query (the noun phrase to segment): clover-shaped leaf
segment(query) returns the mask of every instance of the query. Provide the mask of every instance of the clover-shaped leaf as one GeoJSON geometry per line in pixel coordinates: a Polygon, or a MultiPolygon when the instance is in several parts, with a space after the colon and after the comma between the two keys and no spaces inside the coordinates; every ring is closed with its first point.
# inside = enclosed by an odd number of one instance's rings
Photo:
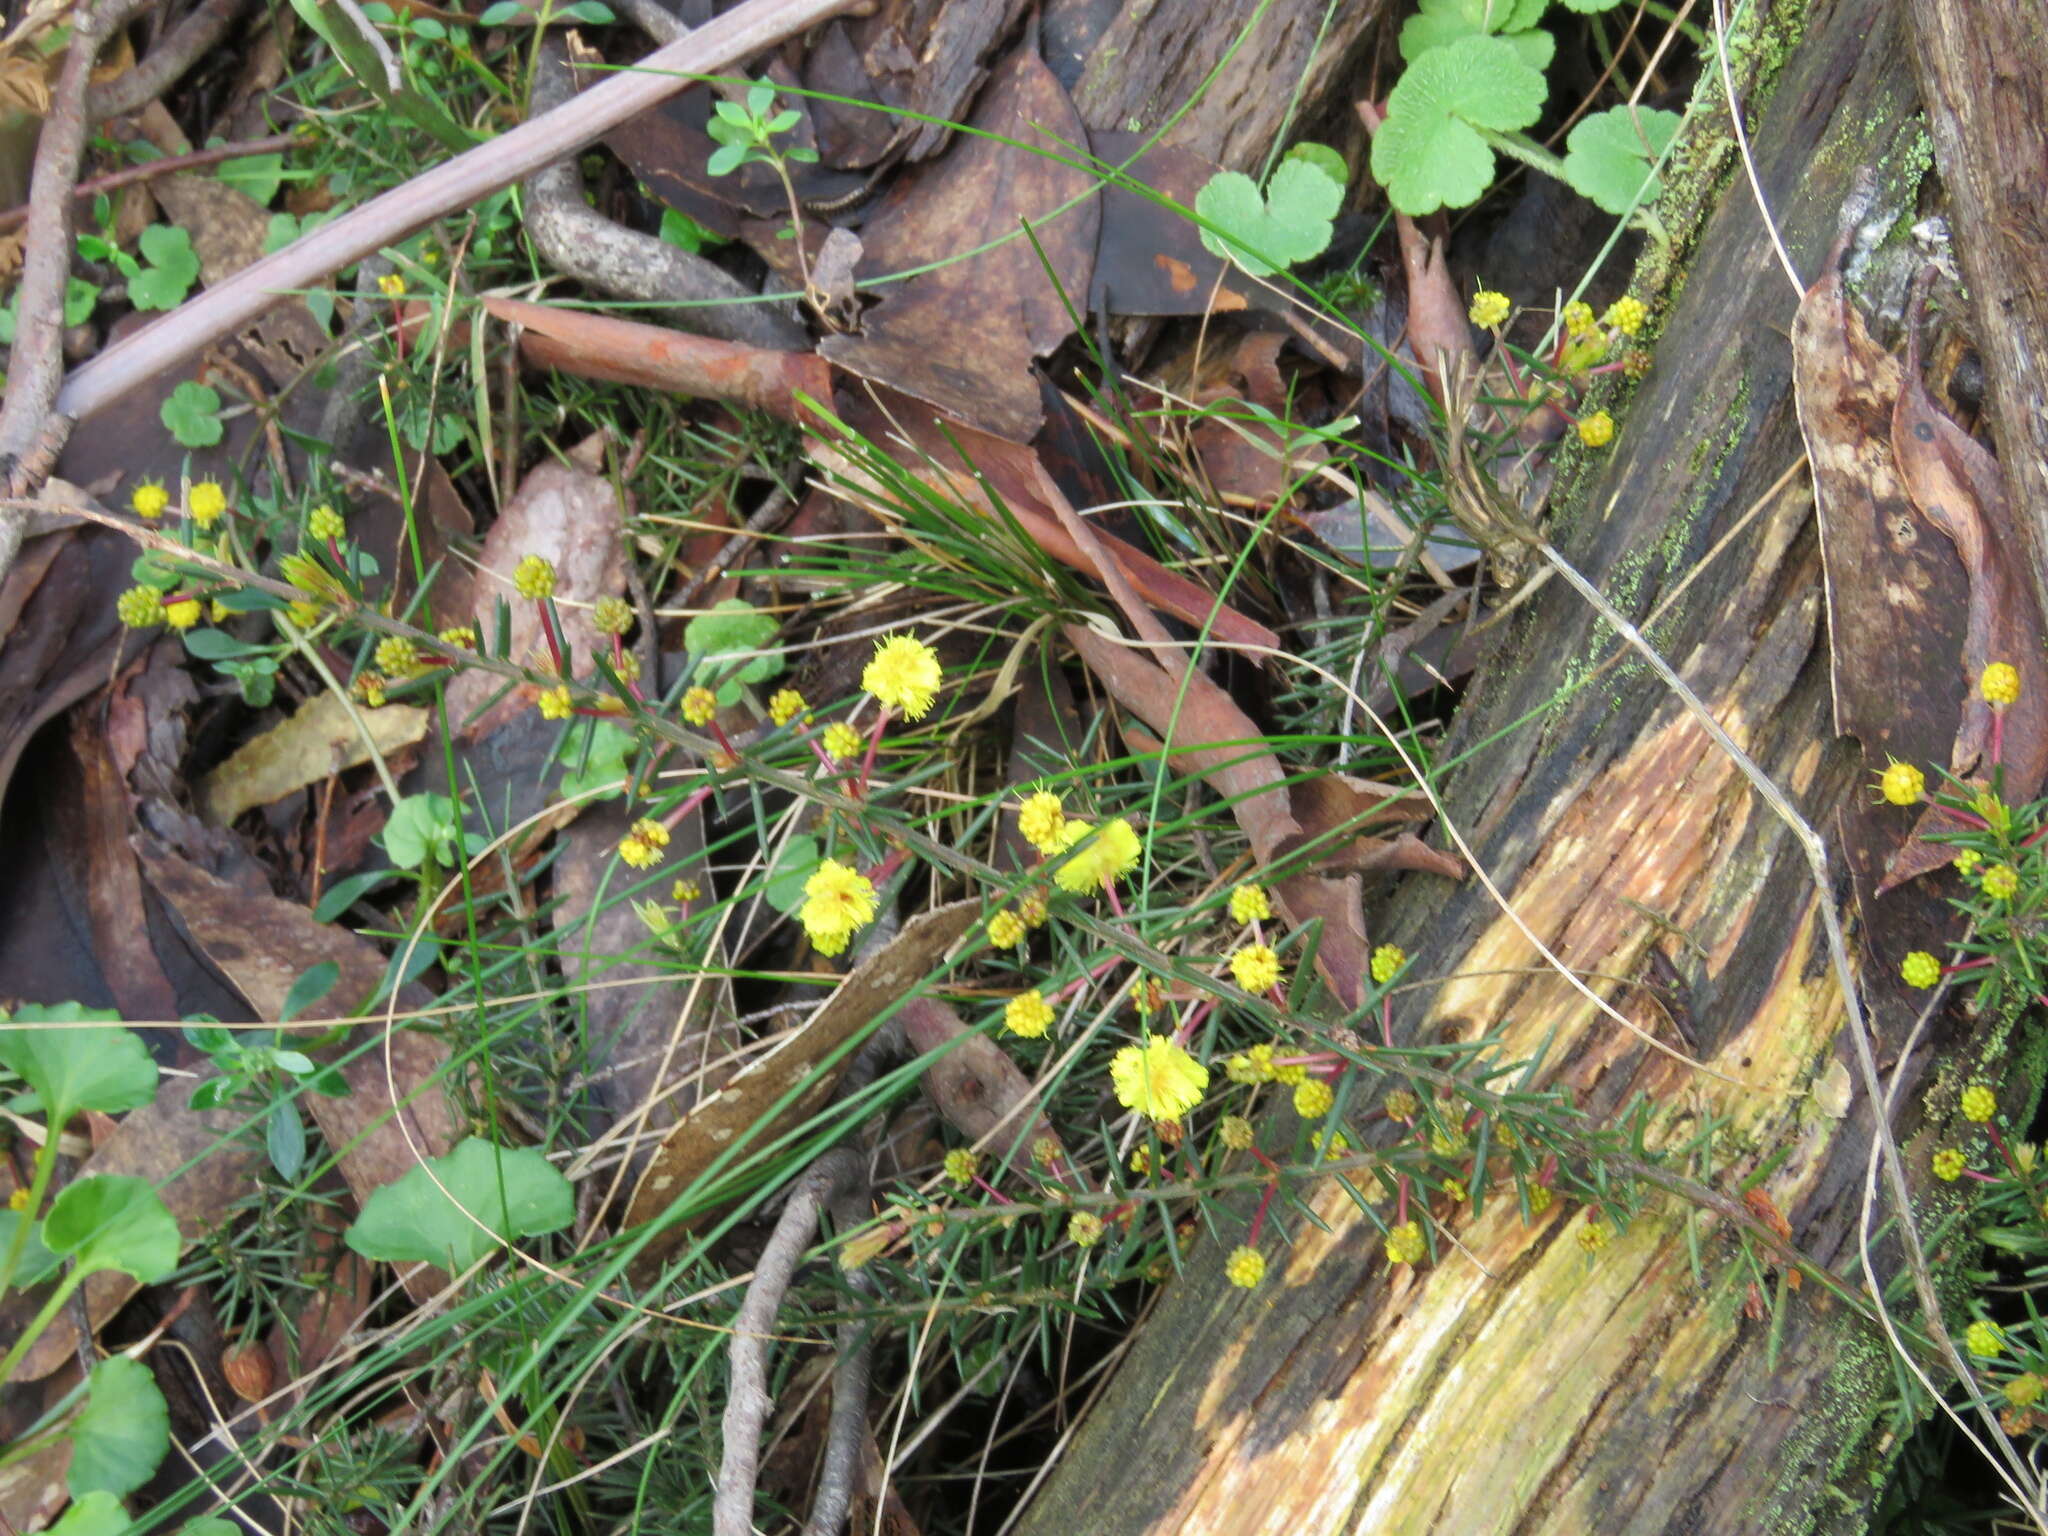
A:
{"type": "Polygon", "coordinates": [[[142,256],[150,264],[130,274],[129,299],[140,310],[169,310],[182,302],[200,272],[200,260],[193,251],[189,234],[180,227],[166,225],[151,225],[142,231],[137,243],[142,256]]]}
{"type": "Polygon", "coordinates": [[[1342,202],[1344,188],[1310,157],[1286,158],[1276,169],[1263,195],[1250,177],[1236,172],[1217,172],[1197,193],[1194,210],[1212,227],[1200,230],[1201,243],[1212,253],[1232,261],[1252,276],[1263,276],[1321,254],[1331,239],[1334,217],[1342,202]]]}
{"type": "Polygon", "coordinates": [[[59,1520],[49,1528],[48,1536],[123,1536],[134,1527],[120,1499],[108,1492],[96,1491],[73,1500],[59,1520]]]}
{"type": "Polygon", "coordinates": [[[461,1271],[495,1250],[498,1244],[568,1226],[574,1215],[571,1185],[540,1152],[532,1149],[502,1149],[487,1140],[470,1137],[445,1156],[411,1168],[402,1178],[375,1191],[345,1235],[349,1247],[366,1258],[395,1262],[423,1262],[461,1271]]]}
{"type": "Polygon", "coordinates": [[[1549,0],[1420,0],[1420,12],[1404,23],[1399,36],[1399,49],[1404,60],[1411,63],[1433,49],[1445,47],[1468,37],[1496,35],[1515,46],[1524,63],[1539,71],[1547,67],[1554,53],[1554,40],[1548,32],[1536,28],[1549,0]]]}
{"type": "Polygon", "coordinates": [[[182,446],[193,449],[214,446],[223,440],[225,430],[220,418],[222,402],[218,392],[209,386],[188,380],[178,384],[160,406],[159,415],[164,426],[182,446]]]}
{"type": "Polygon", "coordinates": [[[434,794],[407,795],[394,803],[381,837],[387,853],[398,868],[420,868],[430,856],[438,865],[451,866],[456,862],[458,843],[469,853],[476,853],[489,841],[480,834],[465,832],[455,802],[448,797],[434,794]]]}
{"type": "Polygon", "coordinates": [[[1396,209],[1413,217],[1475,202],[1493,182],[1495,154],[1480,130],[1511,132],[1527,127],[1540,115],[1547,89],[1542,73],[1527,66],[1513,45],[1494,36],[1471,36],[1425,53],[1407,69],[1388,97],[1386,119],[1372,142],[1371,167],[1396,209]]]}
{"type": "Polygon", "coordinates": [[[74,1180],[56,1197],[44,1226],[42,1239],[52,1252],[72,1259],[78,1275],[116,1269],[147,1285],[162,1279],[174,1271],[183,1242],[176,1221],[147,1178],[102,1173],[74,1180]]]}
{"type": "Polygon", "coordinates": [[[74,1498],[101,1492],[119,1497],[143,1485],[157,1469],[169,1447],[168,1406],[149,1369],[138,1361],[119,1355],[99,1363],[91,1372],[85,1405],[66,1431],[73,1447],[66,1482],[74,1498]]]}
{"type": "Polygon", "coordinates": [[[81,1022],[119,1020],[119,1013],[68,1003],[48,1006],[30,1005],[17,1009],[9,1023],[0,1024],[0,1063],[30,1086],[52,1128],[62,1127],[77,1111],[90,1109],[112,1114],[138,1107],[154,1099],[159,1071],[139,1036],[128,1029],[81,1022]]]}
{"type": "Polygon", "coordinates": [[[1683,121],[1679,114],[1659,109],[1621,106],[1583,119],[1569,134],[1563,174],[1572,187],[1609,214],[1625,215],[1638,205],[1654,201],[1661,194],[1662,184],[1652,173],[1652,165],[1668,146],[1683,121]]]}

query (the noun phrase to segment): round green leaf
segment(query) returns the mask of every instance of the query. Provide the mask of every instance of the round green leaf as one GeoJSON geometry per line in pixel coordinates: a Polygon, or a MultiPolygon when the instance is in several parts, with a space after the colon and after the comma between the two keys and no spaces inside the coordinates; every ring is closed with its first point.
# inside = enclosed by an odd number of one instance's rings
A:
{"type": "Polygon", "coordinates": [[[1662,183],[1650,173],[1653,162],[1663,154],[1683,120],[1679,114],[1659,109],[1621,106],[1587,117],[1575,126],[1568,137],[1564,176],[1573,188],[1608,213],[1623,216],[1637,206],[1652,202],[1661,194],[1662,183]]]}
{"type": "Polygon", "coordinates": [[[168,1406],[148,1367],[137,1361],[118,1355],[98,1363],[90,1375],[86,1403],[66,1433],[74,1448],[66,1480],[74,1498],[97,1492],[119,1497],[134,1490],[150,1479],[169,1448],[168,1406]]]}
{"type": "Polygon", "coordinates": [[[52,1252],[70,1257],[83,1273],[117,1269],[146,1284],[163,1279],[175,1269],[182,1243],[175,1219],[148,1180],[135,1176],[103,1174],[76,1179],[58,1195],[45,1222],[43,1240],[52,1252]]]}
{"type": "Polygon", "coordinates": [[[1425,53],[1408,68],[1390,94],[1385,121],[1372,142],[1371,168],[1397,209],[1413,217],[1476,201],[1494,181],[1494,152],[1477,129],[1509,132],[1528,127],[1540,114],[1547,91],[1543,75],[1525,63],[1513,45],[1495,36],[1473,36],[1425,53]]]}
{"type": "Polygon", "coordinates": [[[1554,41],[1549,33],[1536,28],[1548,0],[1421,0],[1419,13],[1404,23],[1399,36],[1399,49],[1404,60],[1411,63],[1433,49],[1449,46],[1469,36],[1496,35],[1514,45],[1523,61],[1536,71],[1546,69],[1554,54],[1554,41]]]}
{"type": "Polygon", "coordinates": [[[1286,159],[1304,161],[1320,170],[1340,188],[1348,184],[1350,173],[1349,167],[1343,156],[1331,146],[1316,141],[1301,141],[1287,151],[1286,159]]]}
{"type": "Polygon", "coordinates": [[[817,839],[806,833],[789,838],[769,874],[764,893],[770,905],[785,915],[793,916],[806,901],[805,884],[821,861],[822,853],[817,839]]]}
{"type": "Polygon", "coordinates": [[[774,644],[779,626],[775,616],[758,610],[743,600],[727,599],[691,620],[685,628],[685,646],[698,659],[722,654],[765,650],[774,644]]]}
{"type": "Polygon", "coordinates": [[[469,1138],[444,1157],[414,1167],[395,1182],[374,1192],[346,1234],[347,1245],[367,1258],[398,1263],[422,1262],[460,1271],[496,1249],[498,1238],[508,1242],[567,1226],[573,1218],[573,1193],[567,1180],[536,1149],[502,1149],[483,1139],[469,1138]]]}
{"type": "Polygon", "coordinates": [[[113,1494],[101,1491],[75,1498],[63,1515],[49,1530],[48,1536],[123,1536],[134,1527],[119,1499],[113,1494]]]}
{"type": "Polygon", "coordinates": [[[79,1027],[81,1020],[119,1020],[117,1012],[87,1009],[73,1002],[49,1006],[31,1005],[18,1009],[9,1023],[0,1026],[0,1064],[23,1079],[35,1091],[52,1126],[62,1126],[79,1110],[90,1109],[112,1114],[138,1107],[154,1099],[159,1071],[139,1036],[124,1028],[79,1027]]]}
{"type": "Polygon", "coordinates": [[[1332,236],[1332,220],[1342,201],[1343,187],[1309,158],[1289,157],[1276,170],[1263,196],[1250,178],[1236,172],[1218,172],[1196,195],[1196,212],[1216,229],[1203,228],[1201,242],[1213,253],[1230,260],[1257,277],[1321,254],[1332,236]]]}
{"type": "Polygon", "coordinates": [[[182,446],[196,449],[215,445],[222,441],[226,431],[220,420],[221,400],[218,392],[208,386],[188,380],[179,384],[161,404],[159,414],[164,426],[182,446]]]}

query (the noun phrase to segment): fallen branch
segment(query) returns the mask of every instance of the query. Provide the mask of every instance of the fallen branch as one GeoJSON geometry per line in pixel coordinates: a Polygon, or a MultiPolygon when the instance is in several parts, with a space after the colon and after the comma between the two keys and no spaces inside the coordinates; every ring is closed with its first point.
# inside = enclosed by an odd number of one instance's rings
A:
{"type": "MultiPolygon", "coordinates": [[[[78,182],[72,190],[73,200],[84,200],[131,185],[180,172],[198,169],[232,159],[290,149],[298,140],[297,134],[285,133],[237,143],[216,145],[183,154],[166,156],[78,182]]],[[[0,233],[10,232],[28,219],[32,205],[24,204],[0,212],[0,233]]]]}
{"type": "MultiPolygon", "coordinates": [[[[96,357],[75,372],[57,395],[56,410],[75,421],[89,417],[142,381],[195,355],[212,342],[239,329],[280,301],[418,230],[451,210],[470,205],[598,139],[609,130],[688,86],[693,76],[716,73],[850,7],[856,0],[749,0],[573,99],[377,197],[241,271],[96,357]]],[[[61,288],[61,272],[47,299],[53,315],[61,288]]]]}
{"type": "Polygon", "coordinates": [[[91,88],[86,95],[86,114],[93,122],[131,114],[162,96],[192,65],[218,44],[247,0],[205,0],[157,42],[144,59],[117,77],[91,88]]]}
{"type": "MultiPolygon", "coordinates": [[[[774,353],[806,349],[810,339],[787,304],[766,304],[741,281],[707,258],[608,219],[587,204],[577,159],[571,153],[537,170],[524,184],[524,227],[536,250],[556,269],[609,296],[672,306],[663,313],[675,327],[774,353]]],[[[536,116],[568,107],[578,99],[565,45],[556,38],[542,40],[534,72],[529,111],[536,116]]]]}

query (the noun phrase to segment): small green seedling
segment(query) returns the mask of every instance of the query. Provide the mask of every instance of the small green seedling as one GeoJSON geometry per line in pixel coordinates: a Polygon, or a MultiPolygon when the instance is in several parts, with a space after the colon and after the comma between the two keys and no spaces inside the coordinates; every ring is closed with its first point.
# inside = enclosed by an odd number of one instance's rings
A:
{"type": "MultiPolygon", "coordinates": [[[[285,1180],[297,1179],[306,1164],[306,1138],[297,1099],[303,1089],[333,1098],[346,1097],[350,1090],[337,1068],[320,1065],[288,1043],[282,1028],[271,1032],[231,1031],[206,1018],[184,1028],[187,1041],[212,1059],[221,1075],[202,1081],[191,1096],[192,1109],[204,1111],[238,1104],[267,1107],[264,1118],[266,1150],[273,1167],[285,1180]]],[[[287,1023],[331,992],[340,972],[334,962],[322,962],[301,975],[290,990],[280,1011],[280,1024],[287,1023]]]]}
{"type": "Polygon", "coordinates": [[[1239,172],[1217,172],[1196,195],[1195,211],[1206,223],[1199,236],[1206,249],[1235,263],[1253,277],[1261,277],[1320,255],[1328,246],[1345,187],[1342,179],[1333,179],[1318,158],[1290,155],[1279,164],[1263,193],[1251,178],[1239,172]]]}
{"type": "Polygon", "coordinates": [[[212,664],[216,672],[235,681],[245,702],[256,708],[266,707],[274,697],[276,675],[281,654],[288,648],[281,644],[270,646],[251,645],[218,628],[204,627],[184,631],[180,637],[189,655],[212,664]]]}
{"type": "Polygon", "coordinates": [[[720,146],[710,155],[706,168],[712,176],[730,175],[750,163],[765,163],[780,169],[786,162],[815,162],[819,156],[815,150],[799,145],[779,149],[772,140],[796,127],[803,115],[793,108],[774,113],[776,86],[765,79],[749,86],[744,105],[723,99],[717,101],[705,131],[720,146]]]}
{"type": "MultiPolygon", "coordinates": [[[[92,314],[102,291],[99,287],[81,278],[71,277],[67,281],[63,310],[64,323],[67,328],[83,324],[92,314]]],[[[15,342],[18,319],[19,294],[17,290],[0,313],[0,345],[12,346],[15,342]]]]}
{"type": "Polygon", "coordinates": [[[768,680],[780,674],[786,666],[783,652],[773,644],[781,626],[774,615],[759,611],[740,599],[728,599],[692,619],[685,630],[685,643],[692,659],[692,680],[715,689],[720,705],[735,704],[744,686],[768,680]]]}
{"type": "Polygon", "coordinates": [[[160,419],[175,440],[188,449],[198,449],[216,445],[224,439],[225,429],[221,417],[222,402],[218,392],[209,386],[188,380],[177,385],[166,398],[160,408],[160,419]]]}
{"type": "Polygon", "coordinates": [[[416,1165],[395,1182],[375,1191],[345,1235],[349,1248],[369,1259],[397,1263],[427,1263],[460,1273],[504,1244],[563,1228],[574,1218],[574,1201],[570,1182],[538,1151],[528,1148],[506,1149],[479,1138],[469,1138],[444,1157],[416,1165]]]}

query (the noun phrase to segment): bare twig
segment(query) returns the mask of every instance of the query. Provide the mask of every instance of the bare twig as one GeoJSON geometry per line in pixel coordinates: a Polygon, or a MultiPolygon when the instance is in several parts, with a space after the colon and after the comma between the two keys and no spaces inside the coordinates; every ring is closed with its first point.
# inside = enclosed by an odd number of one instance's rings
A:
{"type": "MultiPolygon", "coordinates": [[[[296,142],[296,135],[287,133],[231,144],[220,144],[183,154],[168,156],[131,166],[77,183],[72,192],[74,199],[83,200],[133,184],[184,171],[201,168],[230,159],[288,149],[296,142]]],[[[28,220],[32,205],[24,204],[0,212],[0,234],[10,231],[28,220]]]]}
{"type": "Polygon", "coordinates": [[[156,43],[145,58],[116,78],[90,88],[86,97],[87,118],[97,122],[133,113],[162,96],[169,87],[219,42],[247,0],[205,0],[156,43]]]}
{"type": "MultiPolygon", "coordinates": [[[[56,453],[47,450],[47,426],[62,378],[63,297],[71,266],[73,197],[86,134],[85,98],[91,70],[102,47],[146,0],[102,0],[76,20],[65,62],[40,134],[31,182],[29,223],[17,296],[19,319],[4,401],[0,406],[0,462],[10,494],[20,494],[29,487],[19,476],[24,463],[41,446],[53,463],[56,453]]],[[[0,510],[0,577],[11,567],[24,531],[19,513],[0,510]]]]}
{"type": "MultiPolygon", "coordinates": [[[[300,291],[455,209],[470,205],[602,136],[615,126],[685,88],[693,76],[715,73],[848,8],[855,0],[749,0],[552,111],[486,142],[322,226],[319,230],[235,274],[87,363],[65,382],[56,407],[74,420],[90,416],[144,379],[177,364],[266,311],[287,294],[300,291]]],[[[60,282],[52,287],[48,303],[54,313],[60,282]]]]}
{"type": "MultiPolygon", "coordinates": [[[[877,1326],[851,1317],[838,1329],[838,1354],[833,1377],[833,1398],[824,1457],[806,1529],[806,1536],[838,1536],[845,1524],[860,1473],[861,1453],[866,1439],[869,1378],[877,1326]]],[[[869,1214],[861,1187],[844,1191],[830,1202],[835,1222],[841,1232],[852,1230],[869,1214]]],[[[846,1272],[846,1281],[858,1290],[871,1295],[877,1288],[872,1274],[866,1267],[846,1272]]]]}
{"type": "MultiPolygon", "coordinates": [[[[572,153],[542,168],[525,181],[524,227],[538,252],[559,270],[611,296],[671,305],[662,318],[677,327],[735,342],[780,351],[804,348],[808,338],[787,305],[765,305],[739,280],[709,259],[608,219],[587,204],[577,160],[572,153]]],[[[537,115],[565,107],[577,98],[564,43],[549,37],[541,42],[532,82],[530,113],[537,115]]]]}
{"type": "Polygon", "coordinates": [[[797,1268],[815,1234],[821,1209],[863,1178],[863,1158],[853,1147],[839,1146],[821,1155],[796,1181],[759,1262],[734,1323],[729,1400],[722,1420],[723,1453],[715,1491],[714,1536],[751,1536],[761,1435],[773,1402],[767,1388],[770,1336],[797,1268]]]}
{"type": "Polygon", "coordinates": [[[718,578],[739,556],[748,544],[778,525],[793,510],[793,502],[787,491],[778,486],[749,518],[689,580],[669,601],[672,609],[686,608],[710,582],[718,578]]]}

